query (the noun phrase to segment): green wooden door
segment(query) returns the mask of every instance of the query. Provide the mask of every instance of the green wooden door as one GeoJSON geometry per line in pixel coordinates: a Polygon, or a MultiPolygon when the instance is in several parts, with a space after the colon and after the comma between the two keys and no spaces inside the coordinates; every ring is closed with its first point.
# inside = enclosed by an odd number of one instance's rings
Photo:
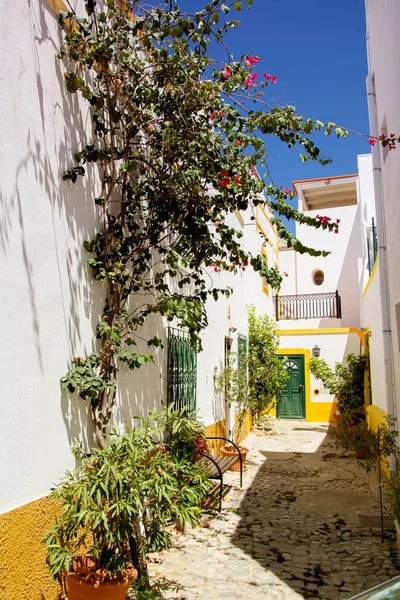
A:
{"type": "Polygon", "coordinates": [[[304,355],[288,355],[286,367],[289,374],[289,378],[285,388],[281,392],[278,398],[277,407],[277,417],[284,419],[305,419],[305,398],[304,355]]]}

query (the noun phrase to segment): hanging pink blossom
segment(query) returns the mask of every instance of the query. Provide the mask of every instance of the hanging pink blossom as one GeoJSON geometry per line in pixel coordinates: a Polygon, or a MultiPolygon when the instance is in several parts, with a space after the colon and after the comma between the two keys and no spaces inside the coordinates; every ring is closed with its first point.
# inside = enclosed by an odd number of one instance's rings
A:
{"type": "Polygon", "coordinates": [[[222,68],[222,72],[224,80],[225,79],[229,79],[231,76],[231,71],[229,67],[226,66],[222,68]]]}
{"type": "Polygon", "coordinates": [[[251,57],[253,56],[248,56],[246,60],[246,65],[251,66],[252,66],[257,63],[260,62],[260,58],[257,56],[251,57]]]}

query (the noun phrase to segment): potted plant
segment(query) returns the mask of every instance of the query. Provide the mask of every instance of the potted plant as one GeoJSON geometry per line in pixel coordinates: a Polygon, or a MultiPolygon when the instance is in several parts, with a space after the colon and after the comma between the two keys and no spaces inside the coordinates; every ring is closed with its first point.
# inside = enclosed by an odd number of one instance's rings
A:
{"type": "MultiPolygon", "coordinates": [[[[236,410],[236,422],[233,428],[233,441],[240,451],[230,444],[221,447],[220,452],[225,456],[241,455],[242,461],[244,465],[248,451],[247,447],[240,445],[243,427],[245,420],[249,413],[250,407],[250,399],[247,374],[247,365],[245,357],[239,356],[237,353],[231,352],[227,355],[226,365],[214,370],[214,392],[224,397],[226,402],[233,405],[236,410]]],[[[234,471],[240,470],[240,458],[229,468],[234,471]]]]}
{"type": "Polygon", "coordinates": [[[147,584],[146,556],[150,551],[169,548],[172,536],[165,526],[172,521],[197,523],[202,511],[201,505],[208,496],[209,482],[202,464],[193,460],[193,454],[181,451],[185,444],[179,444],[179,431],[191,429],[197,433],[193,417],[167,408],[142,421],[141,426],[121,436],[111,435],[105,448],[95,451],[87,458],[78,447],[73,451],[80,464],[74,472],[67,472],[65,479],[53,490],[52,496],[60,502],[60,514],[44,541],[48,552],[47,561],[54,577],[61,573],[66,575],[69,600],[107,598],[124,600],[129,586],[139,574],[147,584]],[[171,426],[171,431],[165,435],[166,427],[171,426]],[[159,443],[162,434],[167,439],[159,443]]]}
{"type": "Polygon", "coordinates": [[[382,463],[387,463],[391,454],[398,455],[397,442],[397,438],[398,432],[390,429],[385,425],[381,425],[376,432],[370,429],[366,421],[366,414],[364,409],[358,409],[344,413],[336,432],[336,442],[345,450],[354,450],[357,458],[364,461],[363,465],[368,472],[379,458],[382,463]]]}

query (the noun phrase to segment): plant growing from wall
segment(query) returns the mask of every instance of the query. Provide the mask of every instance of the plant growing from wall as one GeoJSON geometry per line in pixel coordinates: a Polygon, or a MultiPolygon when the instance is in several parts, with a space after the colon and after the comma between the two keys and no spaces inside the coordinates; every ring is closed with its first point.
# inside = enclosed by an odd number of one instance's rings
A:
{"type": "Polygon", "coordinates": [[[367,357],[364,355],[357,355],[351,353],[346,356],[346,365],[339,362],[335,363],[334,369],[331,368],[324,359],[320,359],[314,358],[309,360],[309,369],[316,379],[320,380],[328,390],[330,394],[334,395],[338,402],[338,409],[341,414],[357,411],[363,415],[365,399],[364,390],[364,378],[367,367],[367,357]]]}
{"type": "Polygon", "coordinates": [[[280,343],[279,334],[279,329],[275,321],[267,315],[257,315],[254,306],[248,306],[249,346],[248,354],[249,390],[249,406],[254,412],[255,418],[259,419],[264,411],[272,406],[277,396],[288,380],[288,376],[285,366],[285,360],[277,355],[280,343]]]}
{"type": "Polygon", "coordinates": [[[347,132],[331,123],[314,122],[296,113],[294,106],[272,106],[262,98],[276,78],[265,72],[260,78],[254,68],[261,58],[246,55],[234,61],[227,52],[225,64],[217,64],[209,58],[208,47],[212,39],[223,43],[226,32],[240,23],[230,14],[252,4],[251,0],[230,2],[214,0],[193,14],[182,11],[177,1],[153,6],[138,0],[127,2],[86,0],[86,16],[80,17],[72,11],[60,14],[59,25],[65,28],[65,42],[57,55],[66,62],[65,83],[68,93],[80,95],[90,108],[92,130],[74,154],[74,163],[63,172],[63,179],[72,184],[89,173],[98,184],[93,199],[99,218],[96,232],[84,243],[93,277],[104,285],[104,310],[96,329],[97,347],[89,356],[74,357],[70,372],[62,378],[62,386],[89,402],[98,445],[103,448],[113,412],[120,364],[134,370],[153,360],[151,349],[162,344],[154,334],[145,338],[146,350],[137,345],[148,317],[156,315],[172,320],[189,331],[194,344],[199,344],[199,333],[207,324],[205,304],[209,294],[216,300],[230,290],[209,285],[208,267],[235,272],[250,265],[275,288],[279,288],[281,277],[278,271],[267,266],[261,255],[252,255],[241,247],[241,233],[227,223],[227,215],[262,204],[274,214],[273,221],[280,236],[298,252],[319,256],[328,253],[306,247],[286,229],[279,217],[284,216],[317,228],[337,231],[339,225],[299,213],[286,202],[294,194],[253,177],[254,165],[265,166],[265,135],[277,137],[288,147],[298,146],[301,159],[327,163],[309,136],[315,128],[344,137],[347,132]]]}

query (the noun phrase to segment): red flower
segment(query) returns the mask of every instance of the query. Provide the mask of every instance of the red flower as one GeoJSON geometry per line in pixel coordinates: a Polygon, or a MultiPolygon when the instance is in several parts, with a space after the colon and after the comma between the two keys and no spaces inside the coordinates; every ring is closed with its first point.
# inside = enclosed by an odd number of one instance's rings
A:
{"type": "Polygon", "coordinates": [[[219,182],[220,186],[223,187],[227,187],[230,183],[230,179],[228,178],[222,178],[219,182]]]}
{"type": "Polygon", "coordinates": [[[272,83],[276,83],[277,81],[277,76],[273,76],[271,79],[271,81],[272,83]]]}
{"type": "Polygon", "coordinates": [[[212,113],[210,116],[210,120],[214,120],[215,118],[215,113],[212,113]]]}
{"type": "Polygon", "coordinates": [[[263,76],[267,81],[272,79],[272,76],[269,74],[265,72],[264,71],[263,76]]]}
{"type": "Polygon", "coordinates": [[[290,193],[291,195],[291,189],[287,188],[286,187],[285,193],[289,195],[290,193]]]}
{"type": "Polygon", "coordinates": [[[285,272],[284,271],[283,276],[288,277],[288,273],[285,272]]]}
{"type": "Polygon", "coordinates": [[[249,88],[253,86],[253,84],[251,78],[248,78],[245,82],[246,87],[249,88]]]}
{"type": "Polygon", "coordinates": [[[253,56],[255,57],[248,56],[246,60],[246,63],[248,66],[252,66],[257,63],[260,62],[260,58],[257,56],[253,56]]]}
{"type": "Polygon", "coordinates": [[[256,78],[257,80],[258,74],[259,73],[255,72],[251,75],[251,78],[250,76],[251,81],[254,81],[256,78]]]}
{"type": "Polygon", "coordinates": [[[234,178],[233,178],[236,183],[240,184],[241,182],[241,178],[239,176],[235,175],[234,178]]]}
{"type": "Polygon", "coordinates": [[[226,66],[222,68],[222,72],[224,80],[225,79],[229,79],[231,76],[231,71],[229,67],[226,66]]]}
{"type": "Polygon", "coordinates": [[[376,142],[375,138],[371,136],[368,141],[368,143],[372,146],[373,146],[377,143],[376,142]]]}
{"type": "Polygon", "coordinates": [[[336,222],[338,225],[340,223],[340,219],[337,219],[336,222]]]}
{"type": "Polygon", "coordinates": [[[244,143],[240,140],[236,140],[236,144],[239,146],[240,146],[244,143]]]}
{"type": "Polygon", "coordinates": [[[221,169],[220,175],[223,177],[227,177],[229,175],[228,171],[223,169],[222,171],[221,169]]]}

